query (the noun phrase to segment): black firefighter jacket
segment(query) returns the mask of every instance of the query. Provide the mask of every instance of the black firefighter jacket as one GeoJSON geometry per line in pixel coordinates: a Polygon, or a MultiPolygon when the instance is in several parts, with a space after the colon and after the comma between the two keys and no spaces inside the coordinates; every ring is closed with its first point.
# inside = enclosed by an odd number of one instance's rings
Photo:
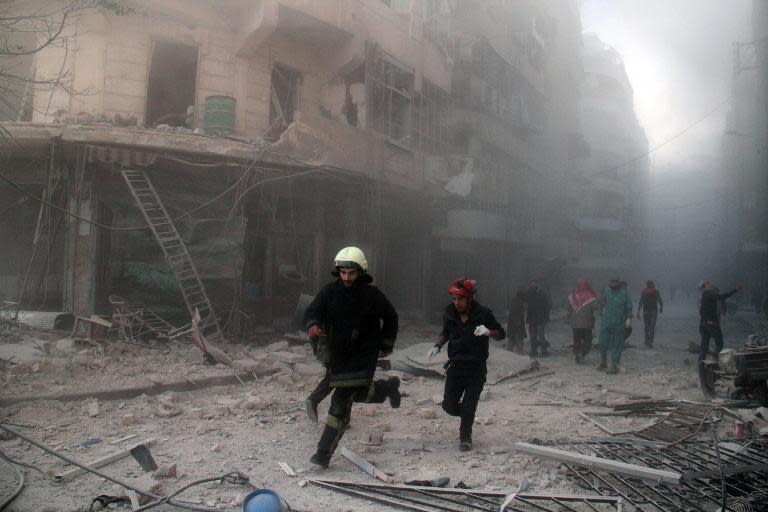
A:
{"type": "Polygon", "coordinates": [[[329,359],[330,383],[332,387],[349,387],[368,386],[375,373],[377,359],[382,350],[392,351],[398,330],[398,316],[393,306],[382,292],[375,286],[371,284],[373,280],[369,274],[362,274],[349,289],[338,279],[324,286],[316,296],[306,311],[304,316],[305,330],[316,324],[322,328],[327,336],[329,359]]]}
{"type": "Polygon", "coordinates": [[[441,335],[447,338],[448,348],[449,367],[454,370],[481,371],[484,375],[486,371],[486,364],[489,354],[489,336],[475,336],[474,332],[477,326],[483,325],[490,330],[499,330],[501,340],[506,336],[505,331],[493,315],[492,311],[473,300],[470,307],[467,323],[462,323],[458,312],[452,303],[447,306],[444,314],[443,327],[441,335]]]}

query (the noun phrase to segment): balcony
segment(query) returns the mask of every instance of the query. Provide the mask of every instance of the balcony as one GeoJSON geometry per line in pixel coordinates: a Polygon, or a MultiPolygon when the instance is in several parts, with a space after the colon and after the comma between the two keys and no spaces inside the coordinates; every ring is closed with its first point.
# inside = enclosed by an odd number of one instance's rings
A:
{"type": "Polygon", "coordinates": [[[343,28],[346,24],[344,10],[345,2],[341,0],[326,0],[319,2],[296,0],[263,0],[257,9],[249,14],[245,29],[246,37],[238,51],[238,55],[245,56],[253,53],[266,41],[273,36],[281,36],[325,50],[341,46],[353,38],[353,33],[343,28]]]}

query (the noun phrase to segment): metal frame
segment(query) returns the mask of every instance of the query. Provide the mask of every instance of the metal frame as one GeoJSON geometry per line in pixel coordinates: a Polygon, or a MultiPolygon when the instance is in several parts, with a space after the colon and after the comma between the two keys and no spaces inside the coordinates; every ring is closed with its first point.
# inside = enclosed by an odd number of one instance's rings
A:
{"type": "Polygon", "coordinates": [[[761,497],[768,501],[765,491],[765,484],[768,480],[768,470],[762,469],[768,461],[768,441],[755,441],[739,444],[731,442],[721,443],[698,441],[685,441],[666,447],[656,447],[647,443],[603,438],[599,441],[559,441],[545,445],[585,456],[597,455],[602,458],[681,474],[680,485],[642,481],[625,475],[579,467],[571,463],[564,463],[572,478],[584,488],[606,495],[619,496],[640,511],[686,512],[691,511],[704,512],[722,504],[724,488],[728,505],[727,510],[743,510],[744,502],[761,497]],[[719,477],[721,464],[726,482],[721,482],[719,477]]]}
{"type": "MultiPolygon", "coordinates": [[[[363,499],[406,510],[417,512],[463,512],[470,511],[497,512],[509,492],[490,491],[456,488],[446,488],[419,486],[373,484],[343,481],[319,480],[307,480],[313,485],[363,499]]],[[[504,510],[520,512],[531,512],[535,511],[552,512],[565,510],[572,512],[590,511],[594,512],[622,510],[623,501],[621,497],[598,495],[576,495],[554,494],[550,495],[530,494],[517,494],[512,502],[504,510]]]]}

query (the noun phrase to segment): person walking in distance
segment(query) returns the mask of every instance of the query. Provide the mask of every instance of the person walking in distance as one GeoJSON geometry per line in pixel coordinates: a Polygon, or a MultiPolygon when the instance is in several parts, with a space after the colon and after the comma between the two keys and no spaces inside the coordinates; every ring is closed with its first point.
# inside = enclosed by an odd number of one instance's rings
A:
{"type": "Polygon", "coordinates": [[[399,408],[401,400],[398,377],[373,381],[377,361],[380,355],[385,357],[392,353],[398,329],[398,316],[394,308],[383,292],[373,285],[364,253],[358,247],[346,247],[337,254],[334,260],[335,270],[331,273],[337,278],[321,289],[305,312],[305,327],[310,338],[327,336],[328,358],[328,385],[333,391],[325,427],[318,443],[316,452],[310,459],[311,463],[327,468],[332,456],[350,420],[353,402],[382,403],[388,398],[392,408],[399,408]]]}
{"type": "Polygon", "coordinates": [[[428,360],[437,355],[444,345],[448,343],[448,359],[442,408],[450,415],[460,417],[459,446],[460,451],[468,451],[472,449],[472,432],[477,405],[486,380],[487,367],[486,362],[489,355],[489,336],[499,341],[505,337],[505,332],[494,316],[491,310],[483,306],[474,299],[476,291],[475,281],[462,278],[453,281],[448,290],[451,302],[446,307],[443,319],[443,327],[437,341],[428,354],[428,360]]]}
{"type": "Polygon", "coordinates": [[[642,290],[637,311],[637,318],[640,319],[640,312],[643,311],[644,330],[645,338],[645,345],[650,348],[653,347],[657,317],[658,313],[663,313],[663,301],[659,292],[656,288],[653,280],[646,281],[646,287],[642,290]]]}
{"type": "Polygon", "coordinates": [[[528,327],[530,343],[530,357],[536,358],[540,355],[544,357],[548,355],[548,343],[544,336],[544,332],[545,326],[549,317],[549,298],[545,291],[538,285],[537,281],[531,280],[526,293],[526,320],[528,327]]]}
{"type": "Polygon", "coordinates": [[[726,293],[721,294],[717,288],[713,286],[709,280],[704,280],[700,285],[701,293],[699,313],[700,311],[700,330],[701,338],[699,358],[700,362],[706,359],[709,352],[710,339],[714,338],[715,344],[715,356],[722,350],[724,344],[722,331],[720,323],[721,310],[726,300],[740,290],[740,286],[726,293]]]}
{"type": "Polygon", "coordinates": [[[520,354],[524,354],[524,341],[526,337],[525,316],[525,294],[526,292],[524,287],[519,287],[515,295],[510,300],[507,325],[507,349],[510,351],[515,351],[520,354]]]}
{"type": "Polygon", "coordinates": [[[595,314],[599,312],[600,306],[597,296],[588,283],[587,279],[582,278],[577,281],[576,287],[572,293],[568,296],[569,304],[568,320],[572,328],[575,360],[577,364],[582,364],[586,356],[591,349],[595,319],[595,314]]]}
{"type": "Polygon", "coordinates": [[[626,329],[630,328],[633,311],[631,300],[624,284],[619,278],[610,279],[609,284],[602,293],[601,302],[601,320],[599,338],[599,344],[601,360],[598,369],[607,369],[608,374],[618,374],[624,344],[626,329]],[[610,365],[608,361],[608,355],[610,351],[610,365]]]}

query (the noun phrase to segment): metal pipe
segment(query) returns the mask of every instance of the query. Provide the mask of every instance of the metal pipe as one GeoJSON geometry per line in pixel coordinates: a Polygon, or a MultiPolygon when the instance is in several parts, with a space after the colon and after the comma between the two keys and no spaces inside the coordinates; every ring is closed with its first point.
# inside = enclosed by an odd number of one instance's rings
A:
{"type": "MultiPolygon", "coordinates": [[[[20,438],[50,454],[55,456],[71,464],[82,468],[105,479],[129,489],[133,490],[142,495],[158,501],[164,497],[136,488],[129,484],[68,457],[44,445],[13,429],[0,422],[0,428],[20,438]]],[[[172,500],[168,500],[168,504],[181,508],[205,512],[216,512],[216,509],[201,507],[172,500]]]]}

